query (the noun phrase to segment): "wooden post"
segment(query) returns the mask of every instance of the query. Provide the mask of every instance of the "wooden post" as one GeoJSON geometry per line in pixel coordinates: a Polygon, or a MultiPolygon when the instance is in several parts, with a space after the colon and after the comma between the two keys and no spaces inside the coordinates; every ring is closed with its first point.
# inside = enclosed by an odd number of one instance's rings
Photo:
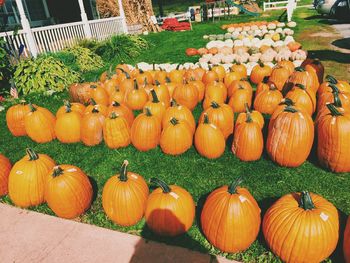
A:
{"type": "Polygon", "coordinates": [[[37,57],[38,53],[38,49],[34,38],[33,33],[31,29],[30,24],[25,14],[23,5],[22,0],[16,0],[16,3],[20,17],[22,28],[26,35],[27,40],[28,44],[28,48],[31,53],[34,57],[37,57]]]}
{"type": "Polygon", "coordinates": [[[84,25],[84,32],[87,39],[88,37],[88,39],[92,37],[92,35],[89,23],[88,22],[87,14],[86,14],[84,5],[83,0],[78,0],[79,6],[80,8],[82,21],[84,25]]]}
{"type": "Polygon", "coordinates": [[[126,20],[124,9],[123,5],[122,0],[118,0],[119,13],[121,18],[122,18],[122,23],[123,31],[126,35],[128,32],[128,30],[126,20]]]}

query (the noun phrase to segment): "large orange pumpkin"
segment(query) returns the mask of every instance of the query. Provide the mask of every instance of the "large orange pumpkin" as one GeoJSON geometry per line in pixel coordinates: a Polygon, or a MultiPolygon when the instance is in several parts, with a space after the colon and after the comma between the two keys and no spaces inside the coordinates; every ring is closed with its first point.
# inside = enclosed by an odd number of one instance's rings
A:
{"type": "Polygon", "coordinates": [[[152,100],[151,100],[146,103],[143,111],[145,112],[146,110],[144,109],[148,108],[152,113],[155,116],[161,121],[166,109],[165,103],[164,102],[159,100],[157,94],[153,88],[151,91],[152,100]]]}
{"type": "Polygon", "coordinates": [[[282,92],[284,95],[288,93],[296,84],[301,84],[308,90],[310,89],[315,93],[318,91],[313,89],[313,81],[312,77],[309,72],[305,71],[303,68],[299,67],[297,67],[293,73],[290,76],[288,80],[284,86],[282,92]]]}
{"type": "Polygon", "coordinates": [[[273,114],[273,113],[283,98],[282,94],[276,87],[273,83],[269,83],[269,90],[261,91],[256,97],[254,101],[254,109],[262,113],[267,114],[273,114]]]}
{"type": "Polygon", "coordinates": [[[176,236],[187,232],[190,228],[192,226],[195,214],[195,205],[192,197],[189,192],[177,185],[169,185],[158,179],[152,177],[151,182],[156,184],[160,187],[156,189],[149,195],[146,207],[145,214],[146,223],[152,231],[161,236],[176,236]]]}
{"type": "Polygon", "coordinates": [[[169,79],[170,77],[171,82],[178,83],[182,83],[184,78],[184,71],[179,69],[181,65],[179,63],[174,71],[173,69],[169,74],[169,79]]]}
{"type": "Polygon", "coordinates": [[[245,111],[245,106],[247,103],[249,107],[251,107],[252,101],[252,92],[242,87],[237,90],[233,92],[232,96],[231,96],[229,101],[228,104],[232,109],[234,113],[240,113],[245,111]]]}
{"type": "Polygon", "coordinates": [[[85,110],[85,106],[83,104],[79,103],[74,103],[76,102],[70,103],[71,102],[67,101],[68,100],[64,101],[64,105],[60,107],[56,113],[56,118],[58,118],[62,115],[66,113],[67,106],[68,107],[72,110],[70,111],[76,112],[82,116],[85,110]]]}
{"type": "Polygon", "coordinates": [[[97,104],[95,100],[91,98],[89,101],[89,106],[88,104],[84,111],[84,115],[86,115],[92,113],[93,110],[97,110],[103,115],[106,117],[108,112],[108,107],[105,105],[101,104],[97,104]]]}
{"type": "Polygon", "coordinates": [[[130,128],[125,118],[116,114],[115,112],[112,112],[109,118],[105,119],[105,121],[103,127],[103,132],[104,140],[107,146],[112,149],[117,149],[121,147],[125,147],[129,145],[130,143],[130,128]]]}
{"type": "Polygon", "coordinates": [[[92,200],[93,190],[89,178],[82,170],[75,166],[71,165],[60,165],[55,167],[48,173],[48,177],[45,190],[45,199],[48,205],[57,216],[68,219],[72,219],[77,217],[86,211],[90,206],[92,200]]]}
{"type": "Polygon", "coordinates": [[[6,120],[8,128],[13,136],[26,136],[27,134],[25,128],[25,117],[30,111],[30,109],[28,105],[24,102],[10,107],[7,111],[6,116],[6,120]]]}
{"type": "Polygon", "coordinates": [[[205,96],[208,97],[215,98],[219,96],[220,97],[222,97],[220,101],[226,101],[227,97],[227,89],[223,82],[213,82],[207,85],[206,84],[205,92],[205,96]]]}
{"type": "Polygon", "coordinates": [[[147,108],[145,108],[145,112],[137,116],[132,125],[131,130],[131,141],[135,148],[141,151],[147,151],[157,147],[159,143],[161,132],[161,124],[159,119],[151,113],[151,111],[147,108]]]}
{"type": "Polygon", "coordinates": [[[112,102],[117,101],[119,103],[123,103],[125,100],[125,94],[127,93],[123,92],[119,87],[115,89],[111,94],[109,98],[109,104],[114,103],[112,102]]]}
{"type": "Polygon", "coordinates": [[[325,92],[331,92],[333,91],[331,87],[330,86],[331,84],[336,85],[340,93],[350,93],[350,84],[346,81],[342,80],[338,80],[334,77],[330,75],[327,75],[326,77],[326,81],[322,83],[317,91],[317,95],[319,96],[323,94],[325,92]]]}
{"type": "Polygon", "coordinates": [[[345,258],[345,262],[348,263],[350,262],[350,216],[349,216],[346,227],[344,234],[344,242],[343,247],[345,258]]]}
{"type": "MultiPolygon", "coordinates": [[[[349,110],[350,110],[350,108],[348,107],[343,107],[341,100],[339,98],[339,93],[335,92],[333,93],[332,93],[334,98],[333,99],[333,103],[332,103],[336,108],[339,113],[343,114],[349,110]]],[[[315,125],[317,125],[320,119],[326,115],[329,115],[330,112],[327,106],[328,102],[326,105],[318,110],[317,113],[315,120],[315,125]]]]}
{"type": "Polygon", "coordinates": [[[283,61],[279,61],[277,64],[278,66],[286,68],[288,71],[290,76],[294,71],[295,67],[295,66],[293,62],[289,60],[281,60],[283,61]]]}
{"type": "Polygon", "coordinates": [[[350,108],[350,93],[341,92],[337,86],[333,84],[329,84],[329,86],[332,90],[332,92],[323,92],[323,93],[319,95],[317,102],[317,109],[320,110],[324,107],[325,107],[327,103],[334,103],[334,93],[337,93],[339,99],[344,108],[350,108]]]}
{"type": "Polygon", "coordinates": [[[95,103],[103,105],[107,106],[109,103],[109,98],[108,94],[104,88],[102,86],[98,85],[91,85],[90,88],[89,95],[90,93],[90,98],[92,98],[97,102],[95,103]]]}
{"type": "Polygon", "coordinates": [[[282,91],[283,88],[285,84],[289,78],[289,72],[286,68],[278,66],[276,66],[272,71],[270,76],[269,79],[270,82],[274,83],[278,90],[282,91]]]}
{"type": "Polygon", "coordinates": [[[212,70],[212,68],[209,68],[208,72],[207,70],[206,72],[203,76],[202,80],[205,85],[207,85],[213,83],[215,81],[219,81],[219,77],[216,71],[212,70]]]}
{"type": "Polygon", "coordinates": [[[324,260],[331,255],[337,245],[339,234],[339,218],[337,209],[329,202],[320,196],[312,193],[304,192],[300,193],[294,193],[285,195],[269,208],[264,217],[262,228],[266,240],[271,250],[285,262],[301,262],[316,263],[324,260]]]}
{"type": "Polygon", "coordinates": [[[115,101],[109,106],[108,111],[108,117],[113,112],[121,117],[124,117],[128,123],[129,127],[131,127],[133,122],[135,118],[132,110],[128,108],[125,104],[121,104],[115,101]]]}
{"type": "Polygon", "coordinates": [[[205,88],[206,90],[205,86],[202,81],[198,80],[190,80],[189,83],[196,87],[198,91],[198,102],[200,102],[204,99],[205,93],[205,88]]]}
{"type": "Polygon", "coordinates": [[[201,224],[203,232],[206,237],[211,244],[226,253],[235,253],[246,250],[254,241],[256,239],[259,232],[261,220],[260,213],[260,209],[255,199],[246,188],[239,187],[240,179],[228,186],[226,185],[215,190],[210,194],[205,202],[201,215],[201,224]],[[218,215],[220,215],[220,220],[218,220],[218,215]]]}
{"type": "Polygon", "coordinates": [[[342,113],[337,109],[335,105],[331,104],[327,104],[327,107],[330,113],[331,114],[326,114],[319,119],[317,125],[318,129],[318,139],[317,152],[318,158],[322,166],[327,168],[334,172],[350,172],[350,164],[349,160],[350,152],[350,115],[348,112],[342,113]]]}
{"type": "Polygon", "coordinates": [[[252,70],[250,75],[250,79],[252,83],[257,84],[261,83],[264,79],[265,78],[270,76],[272,72],[272,68],[269,66],[262,63],[257,64],[259,65],[254,66],[252,70]]]}
{"type": "Polygon", "coordinates": [[[132,110],[139,110],[143,109],[144,105],[146,104],[148,100],[148,95],[144,88],[139,88],[139,86],[136,80],[134,82],[134,89],[126,94],[126,98],[125,101],[128,107],[132,110]]]}
{"type": "Polygon", "coordinates": [[[80,141],[81,124],[82,118],[80,114],[74,111],[67,104],[66,108],[66,112],[62,114],[62,112],[57,119],[55,126],[55,133],[57,137],[58,140],[63,143],[75,143],[80,141]]]}
{"type": "Polygon", "coordinates": [[[258,123],[259,127],[262,129],[263,129],[265,123],[263,115],[258,111],[250,109],[248,104],[246,103],[245,105],[246,111],[239,114],[236,121],[236,126],[242,123],[245,123],[247,118],[247,116],[249,113],[252,120],[252,121],[258,123]]]}
{"type": "Polygon", "coordinates": [[[91,114],[88,114],[84,116],[81,122],[81,140],[85,145],[89,146],[93,146],[97,145],[101,143],[103,138],[103,125],[105,120],[105,116],[100,113],[97,109],[94,109],[91,114]]]}
{"type": "Polygon", "coordinates": [[[213,67],[212,66],[212,71],[216,72],[218,76],[219,81],[223,81],[224,78],[226,74],[226,72],[225,68],[221,65],[217,65],[213,67]]]}
{"type": "Polygon", "coordinates": [[[313,91],[309,90],[306,90],[305,86],[301,84],[296,84],[286,95],[286,97],[294,102],[295,107],[299,108],[303,108],[311,117],[314,112],[315,112],[316,108],[316,97],[313,91]]]}
{"type": "Polygon", "coordinates": [[[125,160],[121,166],[120,173],[113,176],[107,181],[103,188],[102,197],[102,203],[104,211],[111,220],[117,224],[123,226],[131,226],[136,224],[143,217],[146,206],[147,199],[149,194],[149,189],[143,177],[136,173],[128,171],[127,168],[129,163],[125,160]]]}
{"type": "Polygon", "coordinates": [[[324,67],[322,63],[319,59],[316,58],[316,59],[307,58],[306,61],[305,59],[301,65],[303,67],[307,70],[307,67],[310,67],[314,69],[317,75],[319,83],[321,83],[323,82],[324,74],[324,67]]]}
{"type": "Polygon", "coordinates": [[[169,123],[172,118],[175,118],[180,121],[186,121],[188,124],[192,133],[193,134],[194,134],[196,127],[196,125],[194,117],[192,113],[186,106],[180,105],[174,100],[172,100],[171,105],[171,107],[167,108],[163,116],[162,122],[162,126],[163,128],[169,123]]]}
{"type": "Polygon", "coordinates": [[[252,97],[253,93],[253,90],[251,85],[248,80],[244,79],[239,79],[241,80],[236,80],[232,81],[230,85],[228,87],[227,94],[229,98],[232,96],[235,91],[243,89],[249,91],[249,93],[252,97]]]}
{"type": "Polygon", "coordinates": [[[0,154],[0,197],[7,194],[8,192],[8,179],[12,166],[9,159],[5,157],[6,156],[0,154]]]}
{"type": "MultiPolygon", "coordinates": [[[[165,84],[160,84],[157,80],[156,83],[153,88],[159,100],[164,103],[164,104],[167,109],[170,105],[171,96],[168,89],[169,85],[168,86],[165,84]]],[[[154,98],[152,94],[149,94],[150,99],[154,98]]]]}
{"type": "Polygon", "coordinates": [[[196,106],[198,102],[199,93],[198,92],[197,87],[190,83],[188,83],[183,85],[179,84],[175,89],[173,94],[173,98],[180,104],[185,106],[192,111],[196,106]]]}
{"type": "Polygon", "coordinates": [[[237,64],[233,64],[230,69],[231,70],[234,72],[238,72],[240,74],[241,78],[247,78],[247,69],[245,65],[240,63],[235,63],[237,64]]]}
{"type": "Polygon", "coordinates": [[[279,165],[289,167],[296,167],[305,162],[310,153],[314,138],[314,124],[310,115],[291,106],[286,106],[282,112],[277,112],[272,115],[269,125],[268,135],[266,147],[270,158],[279,165]]]}
{"type": "Polygon", "coordinates": [[[242,78],[240,73],[232,71],[232,72],[227,73],[224,79],[224,83],[227,88],[231,85],[232,82],[236,80],[237,81],[238,81],[242,78]]]}
{"type": "Polygon", "coordinates": [[[55,166],[55,162],[48,156],[44,154],[39,154],[35,153],[32,149],[26,149],[27,155],[20,160],[14,164],[9,176],[8,187],[9,196],[12,201],[15,205],[20,207],[25,208],[32,206],[36,206],[44,203],[45,199],[44,200],[45,187],[47,180],[48,176],[48,172],[55,166]]]}

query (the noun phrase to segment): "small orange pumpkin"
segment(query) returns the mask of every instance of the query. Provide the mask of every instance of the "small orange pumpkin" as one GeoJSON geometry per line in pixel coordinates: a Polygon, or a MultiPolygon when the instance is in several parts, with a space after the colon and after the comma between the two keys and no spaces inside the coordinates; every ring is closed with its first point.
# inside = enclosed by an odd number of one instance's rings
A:
{"type": "Polygon", "coordinates": [[[148,100],[148,95],[144,88],[139,88],[139,86],[136,80],[134,80],[134,89],[128,93],[127,92],[125,101],[128,107],[132,110],[142,110],[148,100]]]}
{"type": "Polygon", "coordinates": [[[180,104],[185,106],[192,111],[196,106],[198,104],[198,100],[199,94],[197,89],[196,86],[195,86],[190,83],[186,83],[188,84],[179,84],[175,89],[173,94],[173,98],[180,104]]]}
{"type": "Polygon", "coordinates": [[[252,121],[257,123],[262,130],[263,128],[265,123],[263,115],[258,111],[254,110],[250,110],[249,106],[246,102],[245,107],[246,111],[239,114],[236,121],[236,126],[242,123],[246,122],[247,116],[249,113],[252,120],[252,121]]]}
{"type": "Polygon", "coordinates": [[[130,128],[135,118],[132,110],[128,108],[125,104],[121,104],[117,102],[113,102],[109,107],[108,110],[108,114],[106,115],[110,116],[112,112],[121,117],[124,117],[130,128]]]}
{"type": "Polygon", "coordinates": [[[112,112],[109,118],[106,118],[103,127],[103,132],[104,140],[107,146],[112,149],[117,149],[119,148],[128,146],[130,143],[130,128],[125,118],[116,114],[115,112],[112,112]]]}
{"type": "Polygon", "coordinates": [[[26,136],[27,134],[25,128],[25,117],[30,111],[30,107],[24,102],[21,103],[16,105],[11,106],[7,111],[6,116],[6,121],[8,128],[13,136],[26,136]]]}
{"type": "Polygon", "coordinates": [[[101,143],[103,138],[103,125],[105,120],[105,116],[101,114],[98,110],[99,109],[93,109],[91,114],[88,114],[83,117],[81,123],[81,140],[85,145],[89,146],[93,146],[97,145],[101,143]]]}
{"type": "Polygon", "coordinates": [[[144,109],[148,108],[152,113],[155,116],[161,121],[166,109],[164,102],[160,101],[158,98],[157,94],[153,88],[151,91],[152,99],[153,100],[149,101],[146,103],[143,111],[145,112],[146,110],[144,109]]]}
{"type": "Polygon", "coordinates": [[[9,176],[12,166],[9,159],[5,157],[6,156],[0,154],[0,197],[7,194],[8,192],[8,180],[9,176]]]}
{"type": "Polygon", "coordinates": [[[63,143],[75,143],[80,141],[81,123],[82,119],[81,115],[77,112],[73,111],[70,106],[70,104],[67,104],[65,113],[60,114],[56,121],[55,126],[55,133],[57,137],[58,140],[63,143]]]}

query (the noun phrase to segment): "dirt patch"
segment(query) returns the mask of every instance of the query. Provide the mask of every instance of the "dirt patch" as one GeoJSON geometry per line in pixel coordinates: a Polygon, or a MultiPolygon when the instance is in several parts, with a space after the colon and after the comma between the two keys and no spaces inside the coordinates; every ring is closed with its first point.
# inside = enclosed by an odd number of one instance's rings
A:
{"type": "Polygon", "coordinates": [[[320,32],[312,34],[311,33],[310,37],[323,37],[330,38],[335,37],[336,34],[331,32],[320,32]]]}

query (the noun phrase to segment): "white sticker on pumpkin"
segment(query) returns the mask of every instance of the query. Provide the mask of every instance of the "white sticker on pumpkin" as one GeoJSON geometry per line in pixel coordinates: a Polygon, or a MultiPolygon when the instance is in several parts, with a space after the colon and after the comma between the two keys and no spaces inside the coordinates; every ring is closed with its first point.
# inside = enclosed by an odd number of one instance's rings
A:
{"type": "Polygon", "coordinates": [[[16,174],[20,175],[23,174],[23,171],[18,170],[17,169],[16,174]]]}
{"type": "Polygon", "coordinates": [[[134,174],[131,174],[130,176],[135,179],[138,179],[138,176],[134,174]]]}
{"type": "Polygon", "coordinates": [[[168,193],[177,200],[179,197],[176,193],[172,192],[168,193]]]}
{"type": "Polygon", "coordinates": [[[70,168],[72,169],[68,169],[67,172],[76,172],[78,170],[75,168],[70,168]]]}
{"type": "Polygon", "coordinates": [[[239,198],[242,204],[243,203],[248,200],[247,199],[247,198],[241,195],[240,194],[239,198]]]}
{"type": "Polygon", "coordinates": [[[327,221],[329,217],[329,216],[322,212],[320,215],[320,216],[323,221],[327,221]]]}
{"type": "Polygon", "coordinates": [[[211,127],[215,129],[217,129],[217,128],[214,124],[210,124],[211,127]]]}

